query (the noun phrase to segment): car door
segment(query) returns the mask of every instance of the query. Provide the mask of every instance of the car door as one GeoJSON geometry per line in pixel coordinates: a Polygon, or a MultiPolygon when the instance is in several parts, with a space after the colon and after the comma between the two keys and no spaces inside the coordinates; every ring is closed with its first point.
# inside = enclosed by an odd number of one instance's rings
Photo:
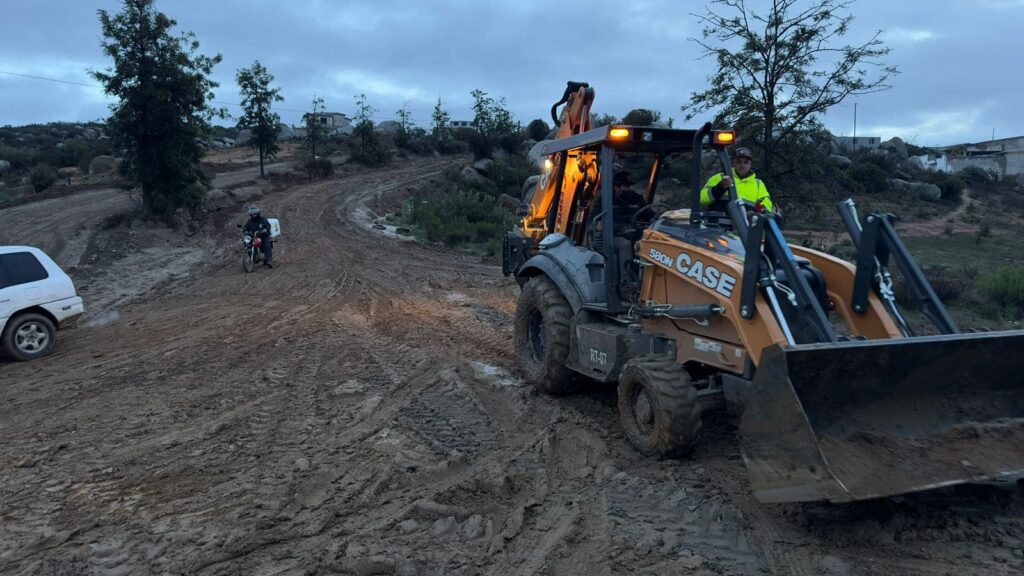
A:
{"type": "Polygon", "coordinates": [[[0,276],[3,280],[3,287],[0,291],[0,318],[6,318],[19,310],[42,303],[43,293],[42,282],[50,276],[41,262],[30,252],[25,251],[0,254],[0,276]]]}

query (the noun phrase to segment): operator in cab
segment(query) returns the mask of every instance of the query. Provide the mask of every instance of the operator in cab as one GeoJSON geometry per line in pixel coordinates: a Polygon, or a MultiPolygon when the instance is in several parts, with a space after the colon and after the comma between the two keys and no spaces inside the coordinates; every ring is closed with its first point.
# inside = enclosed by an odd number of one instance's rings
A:
{"type": "Polygon", "coordinates": [[[751,151],[743,146],[735,149],[732,159],[732,175],[718,173],[710,177],[701,191],[701,204],[704,208],[717,211],[724,211],[725,205],[729,200],[729,190],[734,181],[739,198],[753,205],[755,212],[768,211],[773,211],[773,205],[767,187],[755,174],[752,169],[752,158],[751,151]]]}

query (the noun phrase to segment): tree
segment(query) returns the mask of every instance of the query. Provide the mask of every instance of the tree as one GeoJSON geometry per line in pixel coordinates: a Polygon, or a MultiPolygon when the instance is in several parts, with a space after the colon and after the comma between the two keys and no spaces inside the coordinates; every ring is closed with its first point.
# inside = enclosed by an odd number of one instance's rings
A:
{"type": "Polygon", "coordinates": [[[312,112],[304,115],[306,123],[306,134],[305,138],[311,154],[314,159],[316,158],[316,147],[317,141],[321,139],[323,129],[319,120],[318,114],[324,110],[325,102],[323,98],[314,93],[314,97],[312,101],[312,112]]]}
{"type": "Polygon", "coordinates": [[[661,113],[657,111],[653,111],[648,109],[641,108],[632,110],[623,117],[622,124],[637,126],[649,126],[661,120],[661,113]]]}
{"type": "Polygon", "coordinates": [[[798,0],[772,0],[767,15],[755,13],[744,0],[711,0],[707,14],[695,16],[704,24],[702,40],[693,39],[704,49],[704,56],[715,56],[718,67],[707,90],[692,93],[690,103],[682,107],[688,121],[703,111],[718,109],[716,123],[735,126],[744,142],[762,151],[761,173],[773,177],[791,171],[800,160],[796,149],[810,142],[808,134],[822,131],[817,116],[852,95],[861,95],[890,88],[887,83],[898,71],[896,67],[884,65],[878,60],[890,51],[879,38],[880,31],[861,44],[837,46],[836,42],[846,34],[853,17],[847,13],[854,0],[812,0],[810,6],[798,7],[798,0]]]}
{"type": "Polygon", "coordinates": [[[397,147],[402,148],[408,146],[412,137],[412,133],[414,126],[411,119],[411,114],[406,103],[396,113],[399,119],[398,126],[394,135],[394,142],[397,147]]]}
{"type": "Polygon", "coordinates": [[[543,119],[538,118],[533,120],[527,125],[526,132],[528,137],[533,140],[538,141],[545,140],[552,129],[543,119]]]}
{"type": "Polygon", "coordinates": [[[439,147],[443,150],[452,138],[449,113],[443,108],[441,99],[439,97],[432,114],[432,135],[438,143],[439,147]]]}
{"type": "Polygon", "coordinates": [[[177,23],[155,9],[152,0],[122,0],[123,10],[113,17],[105,10],[98,11],[104,39],[101,43],[104,53],[113,60],[113,66],[102,72],[90,70],[90,74],[103,85],[105,93],[118,99],[111,107],[112,115],[109,122],[118,146],[126,152],[120,171],[141,187],[144,212],[169,220],[178,207],[197,205],[202,199],[209,181],[198,165],[204,152],[200,142],[209,133],[212,116],[226,116],[223,110],[212,109],[207,105],[214,97],[212,91],[218,84],[208,78],[213,68],[221,59],[220,55],[209,57],[196,53],[199,43],[191,32],[174,37],[169,33],[177,23]]]}
{"type": "Polygon", "coordinates": [[[353,119],[355,123],[350,144],[352,158],[367,165],[376,166],[387,164],[391,158],[391,151],[382,140],[376,130],[372,117],[377,110],[367,103],[365,94],[359,94],[356,98],[356,112],[353,119]]]}
{"type": "Polygon", "coordinates": [[[496,144],[500,145],[508,151],[512,153],[522,140],[522,129],[520,123],[516,122],[507,107],[505,99],[501,98],[496,101],[481,90],[473,90],[471,94],[474,100],[473,108],[475,115],[472,124],[482,136],[482,145],[475,147],[477,155],[483,157],[489,156],[491,148],[496,144]]]}
{"type": "Polygon", "coordinates": [[[238,128],[248,128],[253,133],[249,145],[259,150],[260,176],[264,176],[264,157],[273,158],[279,149],[277,142],[280,116],[270,110],[273,102],[283,101],[278,88],[271,88],[270,84],[275,78],[256,60],[251,67],[238,70],[236,76],[242,98],[243,115],[238,124],[238,128]]]}

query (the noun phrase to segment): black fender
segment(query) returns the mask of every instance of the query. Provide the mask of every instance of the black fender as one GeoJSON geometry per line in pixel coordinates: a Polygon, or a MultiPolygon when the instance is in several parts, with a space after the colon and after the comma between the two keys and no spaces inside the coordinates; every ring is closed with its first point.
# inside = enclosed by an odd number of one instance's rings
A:
{"type": "Polygon", "coordinates": [[[516,273],[516,279],[521,288],[530,278],[543,274],[552,280],[566,299],[575,314],[582,309],[584,302],[582,291],[573,278],[561,265],[558,261],[543,252],[532,257],[524,263],[516,273]]]}

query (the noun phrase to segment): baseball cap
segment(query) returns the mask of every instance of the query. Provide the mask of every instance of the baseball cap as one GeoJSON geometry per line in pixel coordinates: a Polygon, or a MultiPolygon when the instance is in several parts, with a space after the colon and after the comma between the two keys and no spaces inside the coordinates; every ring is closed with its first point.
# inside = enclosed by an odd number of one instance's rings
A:
{"type": "Polygon", "coordinates": [[[620,171],[615,174],[613,178],[613,185],[624,185],[629,186],[635,183],[630,177],[629,174],[624,171],[620,171]]]}

